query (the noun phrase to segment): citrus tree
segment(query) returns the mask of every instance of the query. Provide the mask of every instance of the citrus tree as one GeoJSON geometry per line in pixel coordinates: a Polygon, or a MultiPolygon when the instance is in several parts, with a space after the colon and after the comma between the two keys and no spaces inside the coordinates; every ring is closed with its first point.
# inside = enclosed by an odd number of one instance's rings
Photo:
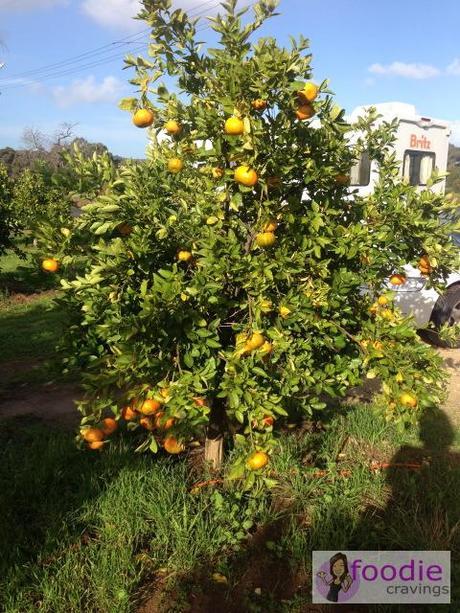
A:
{"type": "Polygon", "coordinates": [[[16,226],[12,218],[11,211],[11,200],[12,184],[7,172],[6,167],[2,164],[0,164],[0,255],[13,246],[12,239],[17,230],[16,226]]]}
{"type": "Polygon", "coordinates": [[[70,204],[64,197],[64,192],[56,186],[46,181],[40,172],[26,169],[14,180],[11,197],[11,213],[16,225],[22,232],[26,232],[29,237],[34,238],[34,232],[42,219],[57,227],[70,217],[70,204]]]}
{"type": "Polygon", "coordinates": [[[456,253],[448,237],[454,223],[443,198],[428,191],[419,193],[401,180],[392,151],[394,125],[373,126],[376,118],[372,113],[352,127],[344,121],[344,111],[335,104],[326,81],[314,84],[307,39],[292,40],[289,48],[280,47],[272,36],[256,40],[254,34],[277,9],[273,0],[256,1],[253,21],[230,0],[210,23],[219,41],[214,48],[204,47],[198,40],[197,23],[180,10],[171,10],[169,0],[144,0],[140,17],[152,29],[147,57],[127,57],[126,63],[135,73],[131,81],[139,96],[122,100],[120,106],[131,113],[135,126],[148,129],[148,161],[119,168],[101,193],[85,206],[70,240],[48,237],[46,257],[52,256],[58,265],[69,317],[67,365],[82,369],[85,395],[81,401],[82,439],[92,449],[101,449],[121,422],[131,429],[138,449],[179,453],[206,432],[206,458],[218,467],[224,438],[236,449],[230,477],[242,478],[247,488],[268,478],[266,467],[276,447],[276,433],[285,423],[297,423],[336,402],[366,377],[382,380],[381,403],[387,418],[402,424],[415,421],[426,406],[440,400],[442,379],[440,361],[433,350],[419,341],[411,322],[393,307],[393,293],[384,283],[390,275],[393,283],[404,283],[403,264],[418,264],[430,284],[441,284],[456,253]],[[381,179],[373,195],[361,199],[348,188],[350,168],[364,149],[381,164],[381,179]],[[85,251],[84,270],[75,273],[73,258],[85,251]],[[360,135],[354,145],[349,144],[351,131],[360,135]]]}

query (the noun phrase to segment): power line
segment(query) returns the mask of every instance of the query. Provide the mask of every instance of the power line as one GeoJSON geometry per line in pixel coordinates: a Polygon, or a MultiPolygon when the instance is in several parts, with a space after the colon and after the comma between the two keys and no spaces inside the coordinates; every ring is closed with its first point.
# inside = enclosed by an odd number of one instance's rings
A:
{"type": "Polygon", "coordinates": [[[0,84],[4,83],[6,86],[7,82],[11,80],[25,78],[29,76],[40,76],[60,67],[64,68],[69,65],[80,63],[82,60],[89,59],[93,56],[102,55],[112,52],[115,48],[130,44],[128,43],[137,41],[133,38],[132,40],[125,42],[110,43],[101,47],[81,54],[72,58],[38,68],[11,75],[8,79],[4,79],[0,81],[0,84]]]}
{"type": "MultiPolygon", "coordinates": [[[[30,75],[39,76],[44,72],[46,73],[50,70],[60,67],[77,63],[86,58],[111,52],[115,46],[120,47],[134,42],[147,33],[150,32],[150,28],[146,28],[136,33],[128,36],[119,40],[111,42],[96,48],[71,57],[52,64],[46,65],[40,68],[32,69],[11,75],[8,79],[1,80],[0,84],[7,86],[9,81],[13,79],[23,78],[30,75]]],[[[207,0],[197,5],[189,14],[190,18],[198,17],[219,4],[214,0],[207,0]],[[212,5],[206,9],[196,10],[210,4],[212,5]]]]}
{"type": "MultiPolygon", "coordinates": [[[[132,53],[144,48],[148,41],[140,42],[134,47],[123,52],[123,54],[116,53],[85,64],[81,64],[82,59],[76,60],[77,57],[81,58],[87,56],[89,60],[92,52],[89,51],[76,57],[72,60],[68,60],[44,67],[41,70],[49,69],[54,66],[57,67],[61,65],[62,69],[46,73],[39,75],[40,79],[39,82],[51,80],[79,73],[87,69],[108,64],[126,57],[127,53],[132,53]],[[76,62],[77,66],[69,68],[65,66],[76,62]]],[[[38,82],[33,79],[26,80],[22,83],[11,83],[11,78],[3,81],[4,84],[0,81],[3,91],[7,91],[32,85],[38,82]]],[[[110,47],[114,44],[128,44],[131,42],[136,42],[133,37],[139,38],[144,33],[151,30],[147,29],[134,35],[104,46],[98,49],[110,47]]],[[[211,6],[194,14],[190,13],[189,17],[196,17],[219,5],[213,0],[208,0],[195,7],[211,4],[211,6]]],[[[195,30],[197,34],[210,28],[209,24],[195,30]]],[[[31,73],[35,75],[39,71],[28,71],[27,74],[31,73]]]]}

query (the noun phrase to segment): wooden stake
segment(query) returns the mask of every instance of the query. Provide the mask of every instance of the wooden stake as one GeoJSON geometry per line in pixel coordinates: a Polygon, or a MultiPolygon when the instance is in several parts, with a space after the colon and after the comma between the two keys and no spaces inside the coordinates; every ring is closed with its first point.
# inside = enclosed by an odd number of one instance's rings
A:
{"type": "Polygon", "coordinates": [[[213,470],[218,470],[221,468],[223,459],[223,442],[224,440],[222,434],[216,438],[205,438],[205,462],[209,464],[213,470]]]}

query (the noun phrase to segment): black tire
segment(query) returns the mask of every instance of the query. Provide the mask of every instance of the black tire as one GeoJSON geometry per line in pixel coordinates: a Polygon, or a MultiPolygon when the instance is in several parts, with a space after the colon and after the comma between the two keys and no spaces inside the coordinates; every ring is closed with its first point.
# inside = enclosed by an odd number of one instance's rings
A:
{"type": "MultiPolygon", "coordinates": [[[[433,309],[431,320],[437,330],[446,323],[452,324],[460,322],[460,285],[454,285],[446,290],[444,294],[439,297],[433,309]]],[[[445,347],[456,348],[460,347],[460,338],[454,342],[447,342],[440,339],[438,334],[434,333],[433,336],[433,342],[440,347],[445,347]]]]}

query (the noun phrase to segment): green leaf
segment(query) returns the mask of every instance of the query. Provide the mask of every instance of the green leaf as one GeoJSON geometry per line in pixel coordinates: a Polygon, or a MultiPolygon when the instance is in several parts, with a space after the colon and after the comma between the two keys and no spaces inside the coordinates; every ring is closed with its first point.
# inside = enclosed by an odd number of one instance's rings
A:
{"type": "Polygon", "coordinates": [[[122,98],[118,104],[118,105],[121,110],[134,111],[135,111],[136,107],[138,104],[138,100],[135,98],[122,98]]]}
{"type": "Polygon", "coordinates": [[[245,467],[243,463],[239,463],[233,465],[229,473],[227,478],[230,480],[234,480],[242,478],[245,472],[245,467]]]}

